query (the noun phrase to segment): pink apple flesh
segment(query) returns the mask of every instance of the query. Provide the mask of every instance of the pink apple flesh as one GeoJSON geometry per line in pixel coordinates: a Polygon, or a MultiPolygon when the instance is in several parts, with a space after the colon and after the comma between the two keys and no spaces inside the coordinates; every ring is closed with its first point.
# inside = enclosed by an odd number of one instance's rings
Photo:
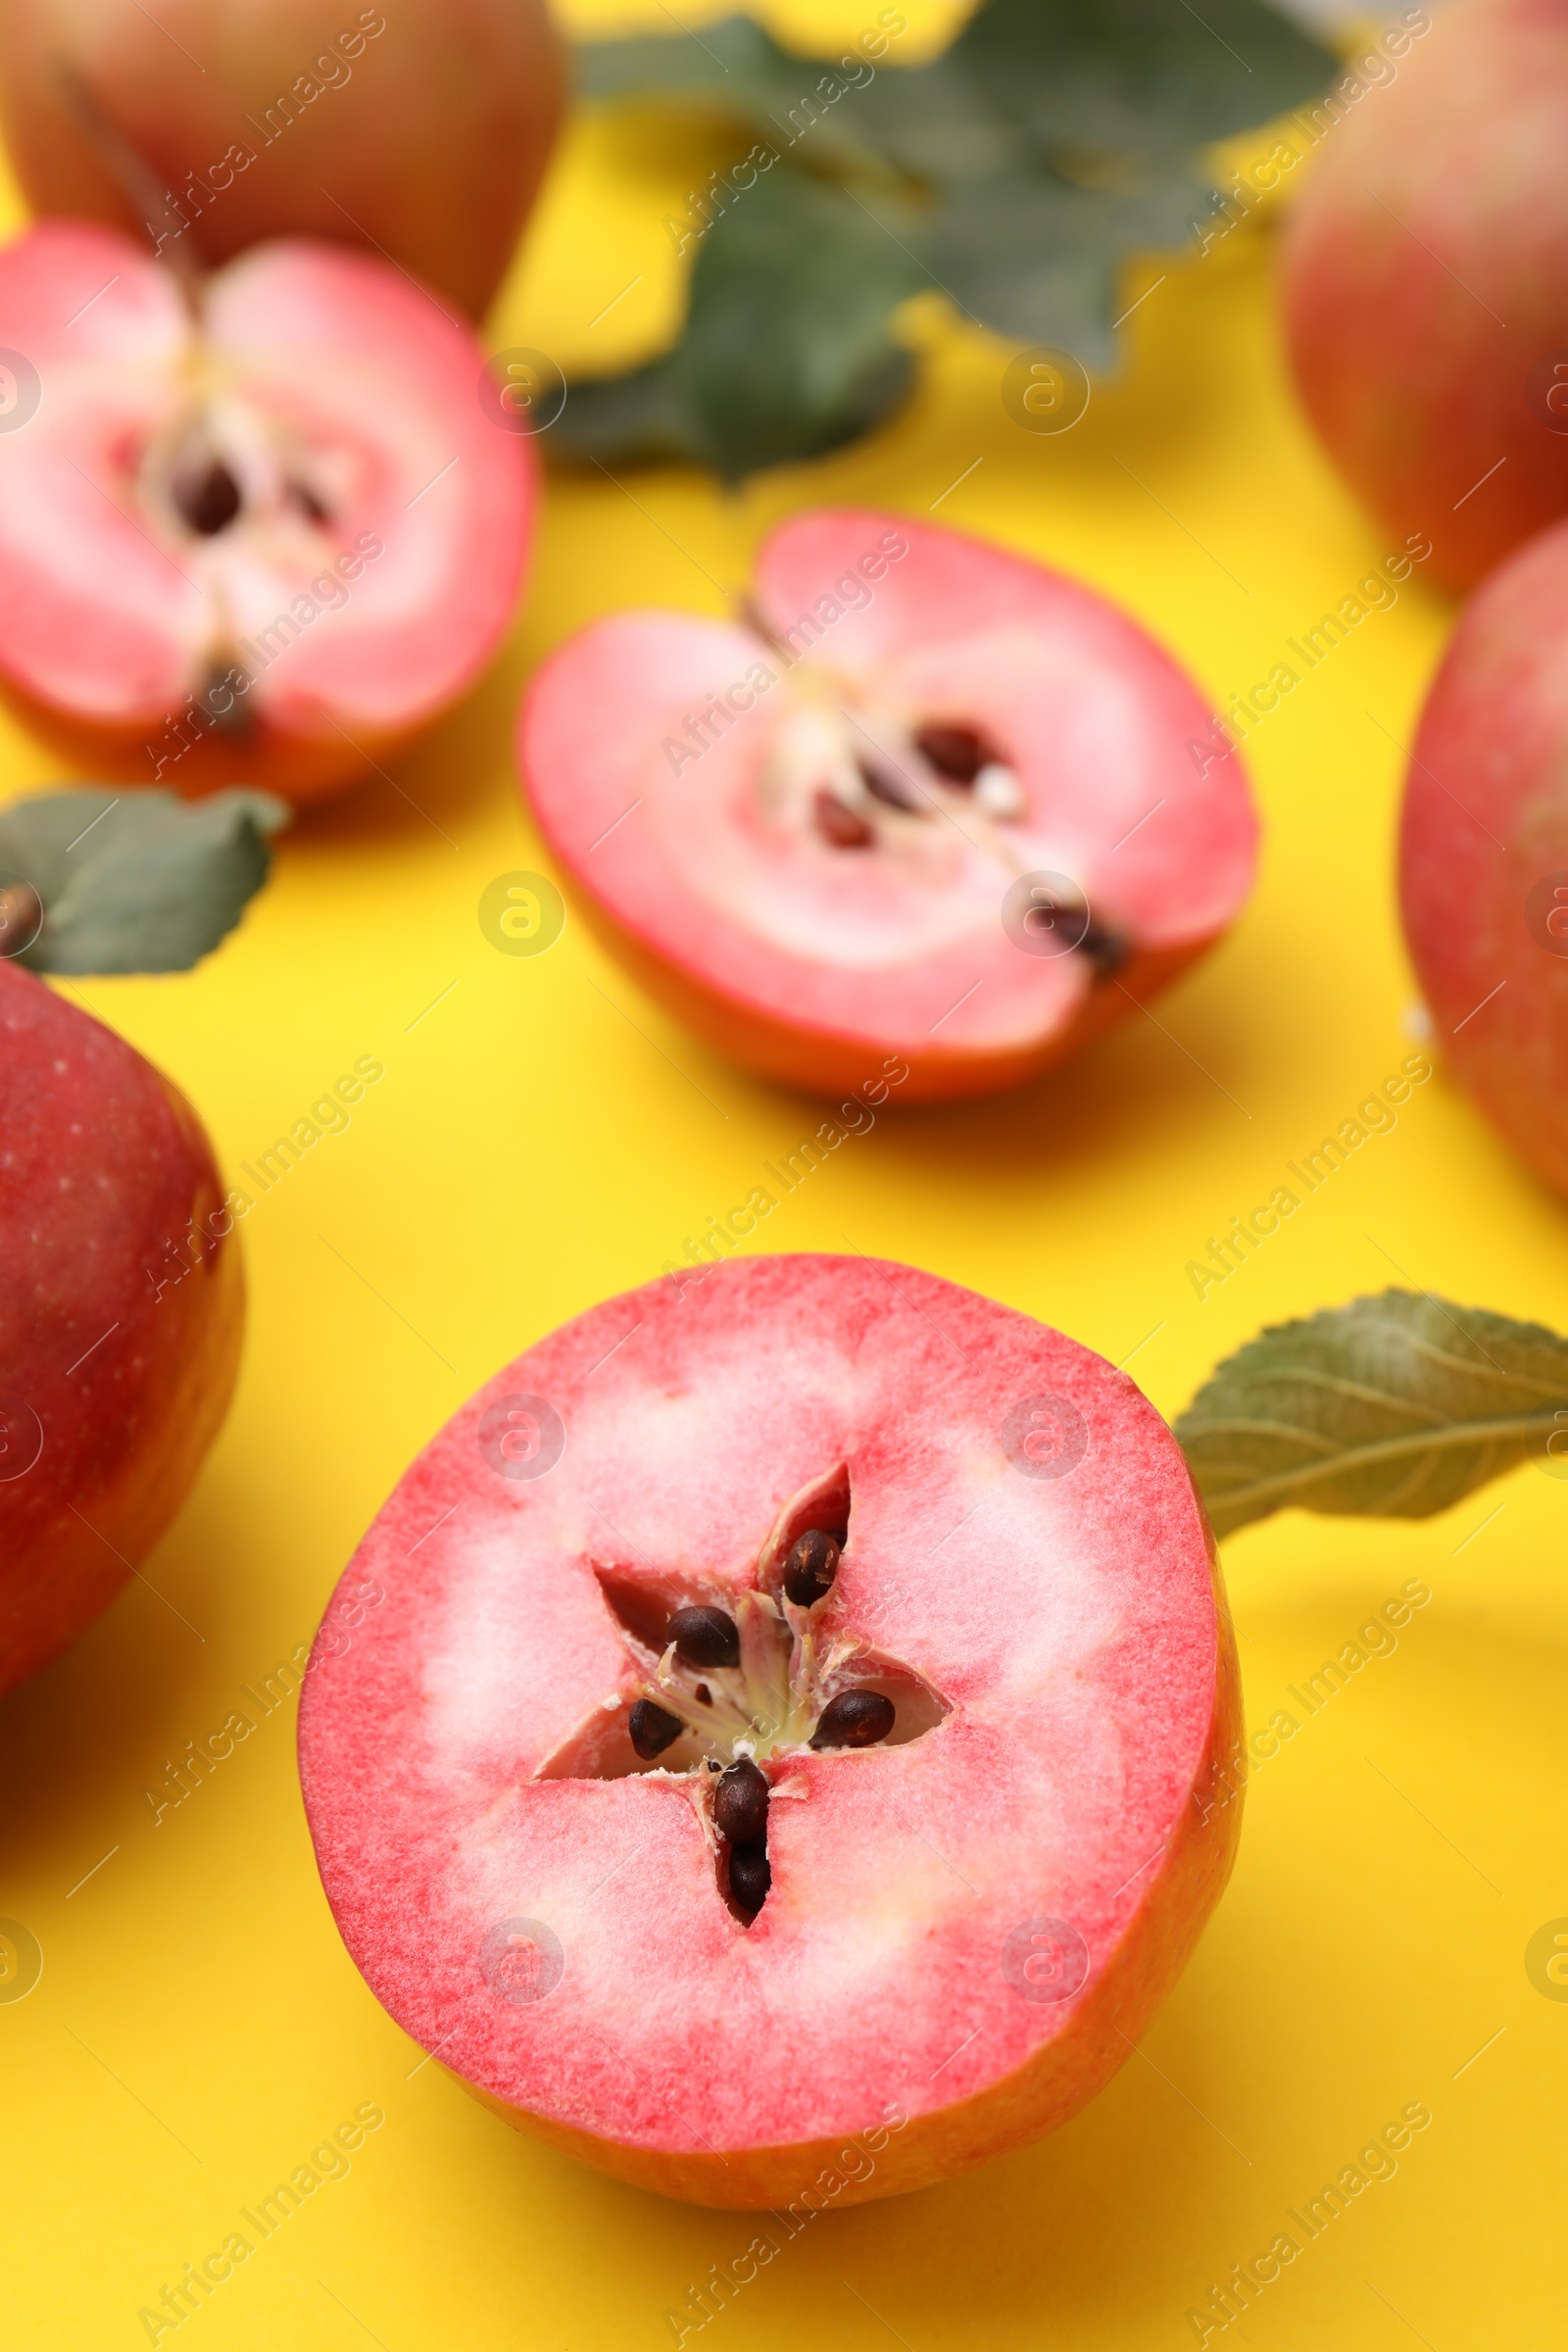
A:
{"type": "Polygon", "coordinates": [[[0,674],[28,710],[99,768],[188,793],[247,780],[299,799],[369,772],[368,762],[440,714],[479,674],[509,622],[521,577],[535,488],[526,445],[489,422],[477,398],[483,361],[474,341],[405,275],[376,261],[306,240],[259,247],[207,282],[193,319],[175,277],[117,233],[83,224],[45,221],[0,252],[0,342],[23,354],[40,379],[37,412],[0,438],[0,674]]]}
{"type": "Polygon", "coordinates": [[[644,611],[590,625],[544,664],[520,717],[519,760],[539,824],[608,944],[654,991],[719,1048],[772,1075],[825,1090],[858,1083],[894,1053],[909,1064],[903,1100],[977,1092],[1031,1076],[1075,1050],[1213,944],[1244,905],[1254,875],[1256,825],[1238,753],[1225,747],[1193,684],[1131,619],[1083,585],[975,539],[876,513],[836,510],[797,514],[766,541],[758,564],[752,625],[644,611]],[[1007,894],[1038,873],[1065,881],[1066,929],[1040,912],[1023,938],[1007,894]],[[1082,922],[1094,925],[1081,948],[1061,945],[1082,922]]]}
{"type": "Polygon", "coordinates": [[[1128,1378],[1039,1322],[925,1274],[870,1260],[786,1255],[684,1272],[590,1310],[518,1358],[465,1406],[409,1471],[363,1543],[345,1581],[378,1604],[329,1614],[307,1675],[299,1739],[306,1804],[327,1895],[354,1959],[398,2023],[511,2122],[626,2180],[710,2205],[787,2205],[849,2135],[880,2130],[877,2160],[838,2201],[889,2194],[974,2165],[1063,2121],[1112,2075],[1183,1966],[1230,1869],[1238,1819],[1215,1778],[1238,1731],[1234,1653],[1207,1525],[1173,1437],[1128,1378]],[[716,1771],[747,1755],[768,1781],[765,1895],[738,1904],[716,1771]],[[862,1746],[810,1744],[837,1693],[868,1687],[892,1701],[893,1726],[862,1746]],[[844,1535],[831,1589],[808,1608],[789,1601],[781,1579],[803,1529],[844,1535]],[[665,1643],[673,1614],[696,1607],[734,1622],[737,1665],[691,1664],[665,1643]],[[630,1710],[652,1697],[682,1727],[652,1762],[633,1747],[630,1710]]]}

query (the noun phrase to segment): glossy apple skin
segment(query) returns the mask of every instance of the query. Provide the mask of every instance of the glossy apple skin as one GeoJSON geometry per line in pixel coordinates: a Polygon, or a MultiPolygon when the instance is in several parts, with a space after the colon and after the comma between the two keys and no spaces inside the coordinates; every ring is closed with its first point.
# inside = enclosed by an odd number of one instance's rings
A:
{"type": "Polygon", "coordinates": [[[1470,602],[1434,683],[1415,741],[1402,810],[1399,861],[1400,902],[1409,951],[1448,1067],[1521,1157],[1553,1187],[1568,1194],[1568,525],[1566,520],[1542,535],[1495,572],[1470,602]]]}
{"type": "Polygon", "coordinates": [[[240,1247],[220,1208],[223,1195],[209,1144],[191,1106],[131,1046],[13,963],[0,962],[0,1692],[46,1665],[93,1621],[148,1552],[182,1502],[225,1412],[235,1380],[244,1315],[240,1247]],[[208,1230],[191,1246],[191,1218],[208,1230]]]}
{"type": "Polygon", "coordinates": [[[563,50],[543,0],[408,0],[394,10],[311,0],[166,0],[152,13],[127,0],[10,0],[0,14],[0,122],[18,179],[35,211],[93,219],[135,231],[171,197],[153,226],[178,239],[183,217],[199,260],[215,267],[264,239],[294,233],[335,238],[382,252],[476,318],[489,305],[508,268],[548,161],[565,89],[563,50]],[[108,122],[153,174],[144,204],[131,203],[69,99],[64,75],[76,75],[108,122]]]}
{"type": "Polygon", "coordinates": [[[1282,259],[1284,324],[1298,390],[1319,435],[1359,497],[1396,535],[1423,530],[1434,540],[1433,572],[1449,587],[1464,590],[1568,506],[1568,0],[1463,0],[1432,13],[1432,29],[1413,42],[1393,82],[1369,89],[1321,140],[1287,226],[1282,259]]]}

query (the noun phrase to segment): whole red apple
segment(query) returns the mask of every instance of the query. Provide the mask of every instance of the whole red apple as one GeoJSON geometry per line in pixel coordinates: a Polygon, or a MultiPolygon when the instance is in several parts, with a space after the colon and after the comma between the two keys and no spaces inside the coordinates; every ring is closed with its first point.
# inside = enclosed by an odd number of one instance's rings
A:
{"type": "Polygon", "coordinates": [[[178,1508],[222,1419],[234,1384],[243,1319],[242,1265],[211,1150],[191,1107],[130,1046],[13,962],[0,960],[0,1692],[41,1668],[87,1627],[140,1563],[178,1508]]]}
{"type": "Polygon", "coordinates": [[[1409,952],[1437,1025],[1437,1040],[1451,1069],[1522,1157],[1551,1184],[1568,1193],[1568,520],[1541,535],[1494,573],[1467,605],[1422,713],[1405,789],[1400,839],[1399,893],[1409,952]]]}
{"type": "Polygon", "coordinates": [[[1568,509],[1568,24],[1566,0],[1464,0],[1439,11],[1397,65],[1396,79],[1369,87],[1323,137],[1286,229],[1283,258],[1283,316],[1300,397],[1329,451],[1365,503],[1398,535],[1419,529],[1432,537],[1434,573],[1454,588],[1469,587],[1512,549],[1568,509]]]}
{"type": "Polygon", "coordinates": [[[10,0],[0,14],[0,121],[19,180],[35,210],[92,219],[194,247],[193,257],[215,266],[272,236],[303,234],[341,239],[382,254],[479,317],[500,285],[545,168],[563,104],[564,59],[544,0],[410,0],[386,11],[345,0],[164,0],[151,12],[132,0],[10,0]]]}
{"type": "Polygon", "coordinates": [[[311,1655],[299,1724],[304,1796],[326,1892],[354,1959],[394,2017],[506,2120],[628,2181],[703,2204],[775,2208],[781,2221],[943,2180],[1064,2122],[1116,2072],[1181,1970],[1227,1878],[1240,1826],[1236,1658],[1212,1541],[1179,1446],[1130,1378],[1033,1319],[919,1271],[860,1258],[801,1255],[689,1265],[576,1317],[490,1381],[413,1464],[364,1541],[311,1655]]]}

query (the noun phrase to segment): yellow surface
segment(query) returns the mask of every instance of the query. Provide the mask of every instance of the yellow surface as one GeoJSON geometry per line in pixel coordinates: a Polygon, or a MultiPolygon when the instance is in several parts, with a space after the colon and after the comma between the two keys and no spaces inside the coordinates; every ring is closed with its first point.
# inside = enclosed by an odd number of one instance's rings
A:
{"type": "MultiPolygon", "coordinates": [[[[495,875],[547,862],[514,792],[510,722],[528,665],[583,619],[641,599],[719,612],[769,521],[803,503],[851,496],[983,532],[1085,574],[1146,619],[1223,704],[1387,552],[1309,442],[1283,385],[1261,229],[1167,274],[1130,321],[1130,369],[1063,439],[1031,438],[1001,408],[1002,346],[943,327],[916,407],[871,445],[726,497],[696,476],[553,482],[527,612],[498,675],[395,776],[295,830],[244,929],[194,975],[74,990],[170,1072],[202,1109],[226,1168],[257,1154],[362,1054],[381,1056],[387,1076],[244,1222],[252,1312],[238,1402],[193,1499],[137,1587],[0,1717],[7,1837],[0,1904],[41,1942],[41,1982],[0,2014],[6,2103],[0,2302],[8,2345],[87,2352],[146,2342],[137,2313],[368,2101],[386,2122],[166,2346],[618,2351],[675,2343],[665,2313],[748,2244],[750,2226],[623,2189],[510,2133],[406,2041],[362,1984],[336,1936],[312,1867],[285,1707],[156,1828],[142,1790],[310,1634],[355,1541],[417,1446],[508,1356],[604,1295],[649,1277],[814,1120],[813,1108],[707,1055],[600,956],[578,920],[537,960],[496,954],[475,915],[495,875]]],[[[1527,1470],[1439,1521],[1404,1528],[1284,1517],[1226,1545],[1251,1724],[1261,1724],[1409,1578],[1434,1598],[1254,1779],[1237,1877],[1176,1995],[1106,2095],[1052,2142],[938,2190],[820,2221],[689,2343],[832,2352],[848,2346],[1155,2347],[1197,2340],[1183,2315],[1414,2101],[1433,2124],[1262,2295],[1244,2339],[1267,2352],[1559,2347],[1563,2055],[1568,2014],[1527,1978],[1526,1942],[1568,1906],[1563,1861],[1564,1486],[1527,1470]]],[[[1235,1276],[1200,1302],[1183,1269],[1410,1052],[1390,872],[1400,753],[1450,616],[1417,582],[1358,630],[1257,732],[1251,763],[1267,828],[1261,888],[1231,942],[1144,1020],[1037,1093],[883,1121],[778,1209],[768,1247],[886,1251],[1010,1301],[1122,1360],[1173,1413],[1216,1359],[1262,1323],[1400,1279],[1568,1328],[1564,1209],[1530,1181],[1440,1075],[1235,1276]]],[[[575,135],[493,338],[607,362],[657,337],[673,296],[650,157],[575,135]]],[[[59,772],[14,730],[0,747],[15,789],[59,772]]]]}

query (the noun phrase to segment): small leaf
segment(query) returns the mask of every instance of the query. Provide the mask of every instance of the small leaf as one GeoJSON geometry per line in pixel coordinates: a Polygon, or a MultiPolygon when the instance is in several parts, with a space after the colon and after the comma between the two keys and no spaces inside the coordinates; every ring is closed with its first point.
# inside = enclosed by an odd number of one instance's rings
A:
{"type": "Polygon", "coordinates": [[[736,16],[703,27],[701,33],[584,43],[577,52],[579,93],[590,98],[660,97],[681,107],[723,113],[749,125],[778,155],[809,136],[813,162],[824,163],[829,153],[867,166],[881,162],[880,149],[861,103],[881,74],[869,61],[841,51],[842,60],[791,54],[751,18],[736,16]]]}
{"type": "Polygon", "coordinates": [[[557,437],[576,454],[626,459],[678,458],[710,466],[730,481],[761,466],[816,456],[866,430],[902,399],[911,379],[912,362],[891,339],[890,317],[900,301],[929,280],[901,242],[846,192],[778,165],[737,195],[707,234],[695,263],[686,329],[671,354],[626,376],[573,384],[557,437]]]}
{"type": "Polygon", "coordinates": [[[1288,1505],[1333,1514],[1416,1518],[1431,1516],[1531,1456],[1559,1465],[1548,1442],[1562,1437],[1562,1468],[1568,1471],[1568,1343],[1542,1326],[1398,1290],[1264,1331],[1221,1365],[1174,1426],[1217,1534],[1226,1534],[1288,1505]]]}
{"type": "Polygon", "coordinates": [[[1263,0],[1204,0],[1200,10],[1182,0],[984,0],[953,44],[940,56],[913,68],[897,62],[896,49],[875,65],[850,43],[839,56],[792,55],[750,19],[736,15],[694,33],[581,44],[579,87],[590,97],[661,96],[680,105],[731,113],[783,148],[809,135],[819,161],[823,147],[867,155],[922,182],[1022,170],[1054,145],[1123,152],[1193,149],[1262,122],[1317,94],[1336,71],[1336,57],[1263,0]]]}
{"type": "Polygon", "coordinates": [[[120,793],[94,787],[31,797],[0,808],[0,888],[27,884],[43,903],[43,925],[35,940],[14,958],[34,971],[80,975],[179,970],[190,968],[230,931],[270,869],[268,838],[290,820],[287,807],[268,793],[247,789],[227,790],[194,803],[164,791],[136,786],[120,793]]]}
{"type": "Polygon", "coordinates": [[[1023,342],[1064,346],[1091,369],[1110,369],[1115,360],[1114,318],[1121,269],[1129,250],[1186,243],[1204,186],[1175,158],[1149,175],[1149,186],[1133,194],[1086,188],[1047,172],[955,183],[927,230],[923,248],[934,276],[956,301],[997,332],[1023,342]]]}
{"type": "Polygon", "coordinates": [[[1016,340],[1061,343],[1094,368],[1111,364],[1119,268],[1130,252],[1188,243],[1204,209],[1194,151],[1315,96],[1336,71],[1333,55],[1260,0],[984,0],[945,54],[916,67],[869,59],[858,43],[822,60],[794,55],[741,15],[681,35],[583,45],[580,84],[591,97],[643,96],[733,117],[772,157],[773,211],[785,218],[790,164],[854,176],[881,213],[901,195],[925,199],[925,216],[899,228],[912,270],[884,288],[860,220],[824,190],[795,209],[808,252],[795,256],[734,198],[699,254],[686,336],[668,360],[582,387],[559,438],[596,457],[695,459],[734,477],[760,465],[819,454],[874,423],[906,390],[910,365],[891,339],[890,312],[920,280],[913,259],[982,325],[1016,340]],[[761,271],[779,272],[776,306],[761,271]]]}
{"type": "Polygon", "coordinates": [[[764,122],[773,108],[786,108],[823,71],[817,60],[793,58],[755,20],[738,14],[705,26],[700,34],[657,35],[582,43],[577,50],[577,86],[580,96],[601,99],[656,94],[692,107],[710,107],[751,120],[764,122]]]}
{"type": "Polygon", "coordinates": [[[1334,55],[1260,0],[985,0],[940,64],[964,76],[1001,116],[1027,127],[1039,141],[1082,143],[1113,150],[1194,148],[1260,124],[1319,92],[1337,69],[1334,55]]]}

